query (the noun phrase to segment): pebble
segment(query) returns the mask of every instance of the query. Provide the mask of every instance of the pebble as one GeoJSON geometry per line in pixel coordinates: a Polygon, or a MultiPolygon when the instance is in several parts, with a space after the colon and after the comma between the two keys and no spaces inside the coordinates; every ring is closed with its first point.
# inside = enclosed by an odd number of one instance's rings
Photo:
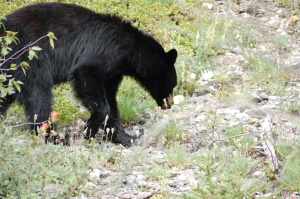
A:
{"type": "Polygon", "coordinates": [[[213,9],[213,4],[207,3],[203,3],[202,5],[203,7],[208,9],[211,10],[213,9]]]}
{"type": "Polygon", "coordinates": [[[261,119],[265,118],[267,114],[263,110],[257,109],[253,109],[249,110],[248,114],[253,118],[257,118],[261,119]]]}
{"type": "Polygon", "coordinates": [[[184,97],[183,95],[178,95],[173,97],[174,103],[176,105],[177,105],[183,102],[185,98],[184,97]]]}
{"type": "Polygon", "coordinates": [[[251,95],[251,101],[255,103],[259,103],[263,101],[263,99],[258,95],[254,93],[252,94],[251,95]]]}
{"type": "Polygon", "coordinates": [[[269,98],[269,96],[263,92],[258,95],[264,100],[268,100],[269,98]]]}
{"type": "Polygon", "coordinates": [[[168,184],[168,186],[175,188],[176,188],[177,184],[175,181],[169,181],[168,184]]]}
{"type": "Polygon", "coordinates": [[[288,59],[285,61],[285,65],[289,67],[300,68],[300,56],[296,55],[297,56],[293,56],[288,59]]]}
{"type": "Polygon", "coordinates": [[[101,171],[98,169],[94,169],[90,174],[90,179],[99,178],[100,178],[101,171]]]}
{"type": "Polygon", "coordinates": [[[244,113],[239,113],[234,116],[239,120],[239,121],[244,122],[249,120],[250,118],[248,114],[244,113]]]}
{"type": "Polygon", "coordinates": [[[177,178],[178,181],[185,182],[187,181],[187,176],[183,175],[179,175],[177,178]]]}
{"type": "Polygon", "coordinates": [[[142,199],[151,197],[153,194],[150,192],[140,192],[137,194],[137,198],[141,198],[142,199]]]}
{"type": "Polygon", "coordinates": [[[257,171],[253,173],[252,176],[255,177],[264,177],[265,175],[265,173],[260,171],[257,171]]]}

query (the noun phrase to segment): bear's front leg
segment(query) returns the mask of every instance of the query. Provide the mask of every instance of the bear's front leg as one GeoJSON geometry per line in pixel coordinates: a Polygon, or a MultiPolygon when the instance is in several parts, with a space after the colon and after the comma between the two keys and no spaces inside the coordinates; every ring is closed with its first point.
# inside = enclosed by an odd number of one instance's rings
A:
{"type": "Polygon", "coordinates": [[[118,88],[120,83],[122,79],[122,75],[119,75],[105,82],[105,89],[108,105],[109,103],[110,110],[110,114],[108,120],[106,121],[106,125],[104,130],[106,134],[104,139],[109,140],[110,140],[114,143],[120,143],[125,146],[131,146],[134,140],[135,140],[141,136],[132,136],[127,134],[124,129],[119,114],[116,97],[118,88]]]}

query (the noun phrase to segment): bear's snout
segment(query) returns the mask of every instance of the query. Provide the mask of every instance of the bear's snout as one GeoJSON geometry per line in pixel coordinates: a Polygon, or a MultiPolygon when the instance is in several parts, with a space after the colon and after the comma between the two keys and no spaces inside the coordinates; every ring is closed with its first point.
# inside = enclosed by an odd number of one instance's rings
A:
{"type": "Polygon", "coordinates": [[[170,94],[169,95],[169,96],[165,98],[164,98],[163,102],[164,101],[163,105],[160,107],[165,110],[166,109],[170,109],[174,103],[173,97],[173,93],[172,93],[170,94]]]}

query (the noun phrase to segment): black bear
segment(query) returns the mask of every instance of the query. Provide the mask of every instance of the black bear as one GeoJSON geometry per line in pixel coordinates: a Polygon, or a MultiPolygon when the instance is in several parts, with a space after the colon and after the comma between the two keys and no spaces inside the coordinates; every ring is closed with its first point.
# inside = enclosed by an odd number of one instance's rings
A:
{"type": "MultiPolygon", "coordinates": [[[[76,95],[90,112],[91,116],[87,122],[87,132],[86,137],[93,137],[104,124],[105,119],[108,115],[105,128],[114,128],[114,132],[108,134],[108,139],[116,143],[121,143],[126,146],[131,145],[131,141],[137,137],[126,134],[121,123],[116,100],[116,94],[123,75],[132,76],[144,86],[162,109],[170,108],[173,103],[173,88],[178,84],[174,65],[178,54],[175,49],[165,52],[162,46],[152,37],[135,28],[127,21],[118,16],[107,14],[99,14],[78,5],[58,3],[39,3],[22,8],[6,16],[7,20],[2,20],[6,30],[18,32],[17,36],[19,40],[18,44],[10,46],[12,50],[8,57],[30,43],[45,35],[49,32],[53,32],[57,39],[54,50],[50,47],[49,42],[41,41],[36,44],[44,50],[38,52],[38,59],[29,61],[25,54],[3,65],[2,69],[9,67],[11,63],[15,63],[27,60],[30,66],[25,75],[20,68],[15,71],[6,72],[16,79],[23,82],[20,93],[7,96],[0,104],[0,114],[4,115],[10,104],[16,100],[22,104],[29,122],[33,122],[35,114],[39,115],[36,122],[46,121],[51,110],[52,92],[53,85],[70,80],[74,88],[76,95]]],[[[4,29],[0,27],[0,37],[5,35],[4,29]]]]}

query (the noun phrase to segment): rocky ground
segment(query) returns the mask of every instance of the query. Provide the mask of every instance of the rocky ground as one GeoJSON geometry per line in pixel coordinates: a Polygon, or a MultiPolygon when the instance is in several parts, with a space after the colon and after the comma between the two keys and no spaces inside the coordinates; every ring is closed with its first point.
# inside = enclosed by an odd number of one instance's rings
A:
{"type": "MultiPolygon", "coordinates": [[[[155,131],[171,120],[175,120],[186,128],[184,143],[189,152],[194,152],[203,147],[210,147],[215,143],[220,143],[224,141],[224,132],[230,127],[242,126],[246,133],[260,139],[262,136],[261,132],[273,130],[282,134],[270,135],[274,138],[289,141],[299,141],[300,128],[294,124],[299,118],[299,109],[293,112],[283,111],[282,106],[289,102],[300,102],[300,21],[296,18],[290,18],[297,15],[288,8],[280,7],[271,0],[245,1],[229,1],[219,0],[201,5],[212,13],[218,13],[220,17],[249,28],[258,40],[255,48],[236,45],[228,47],[225,53],[217,57],[218,66],[212,74],[209,70],[198,82],[201,87],[190,97],[176,96],[177,104],[167,112],[151,113],[156,115],[147,121],[147,124],[152,124],[151,130],[155,131]],[[260,86],[253,87],[244,84],[246,75],[249,71],[249,65],[244,56],[246,52],[253,54],[260,55],[273,60],[276,65],[285,68],[291,75],[290,81],[286,83],[286,92],[282,95],[278,95],[274,92],[265,93],[260,86]],[[225,74],[232,78],[224,86],[216,76],[220,74],[225,74]],[[282,51],[278,51],[278,45],[281,45],[278,34],[286,38],[282,51]],[[222,96],[220,86],[232,92],[229,97],[222,96]],[[154,121],[155,116],[162,119],[154,121]]],[[[175,167],[171,169],[171,173],[167,183],[168,187],[162,186],[162,182],[158,181],[147,182],[146,178],[147,164],[138,168],[134,168],[130,174],[123,174],[102,166],[94,169],[91,173],[89,185],[99,190],[91,197],[78,197],[83,198],[151,198],[154,193],[160,193],[167,189],[174,193],[184,193],[193,185],[197,184],[196,166],[182,170],[175,167]],[[141,191],[140,186],[148,187],[146,192],[141,191]],[[112,181],[115,187],[111,187],[112,181]]],[[[120,153],[133,154],[135,150],[146,150],[155,163],[163,160],[165,156],[164,149],[158,141],[148,136],[143,146],[139,146],[125,149],[120,146],[120,153]]],[[[142,126],[134,126],[134,131],[143,128],[142,126]]],[[[236,150],[227,146],[228,151],[236,150]]],[[[146,134],[151,132],[146,129],[146,134]]],[[[124,170],[133,168],[122,168],[124,170]]]]}

